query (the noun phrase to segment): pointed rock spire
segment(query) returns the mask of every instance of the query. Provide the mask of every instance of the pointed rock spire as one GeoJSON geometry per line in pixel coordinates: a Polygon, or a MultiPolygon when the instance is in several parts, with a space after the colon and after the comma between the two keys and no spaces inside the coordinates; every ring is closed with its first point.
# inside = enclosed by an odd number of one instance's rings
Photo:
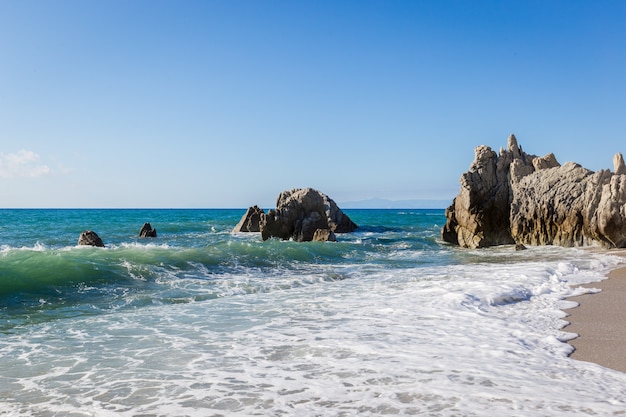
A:
{"type": "Polygon", "coordinates": [[[616,153],[613,159],[614,171],[616,175],[626,174],[626,167],[623,156],[620,152],[616,153]]]}
{"type": "Polygon", "coordinates": [[[521,156],[520,151],[516,138],[514,134],[512,134],[508,137],[508,141],[507,146],[509,152],[511,152],[514,157],[514,158],[518,158],[521,156]]]}

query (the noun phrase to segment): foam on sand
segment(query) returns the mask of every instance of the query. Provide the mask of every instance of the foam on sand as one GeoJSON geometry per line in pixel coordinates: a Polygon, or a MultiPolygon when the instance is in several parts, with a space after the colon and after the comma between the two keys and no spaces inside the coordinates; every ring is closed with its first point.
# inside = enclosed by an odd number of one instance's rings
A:
{"type": "MultiPolygon", "coordinates": [[[[578,334],[578,337],[569,342],[575,349],[571,356],[574,359],[596,363],[606,367],[621,371],[626,373],[626,310],[624,306],[626,298],[626,266],[611,271],[608,275],[608,279],[600,282],[584,285],[584,287],[598,289],[596,291],[569,299],[580,304],[576,307],[566,311],[570,314],[567,320],[571,323],[563,330],[578,334]]],[[[619,256],[625,256],[626,252],[618,251],[619,256]]]]}

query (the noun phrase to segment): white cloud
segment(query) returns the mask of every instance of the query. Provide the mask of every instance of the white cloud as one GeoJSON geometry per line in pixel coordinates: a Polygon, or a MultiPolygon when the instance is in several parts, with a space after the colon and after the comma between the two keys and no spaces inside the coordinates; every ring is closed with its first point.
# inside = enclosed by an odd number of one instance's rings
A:
{"type": "Polygon", "coordinates": [[[10,153],[8,154],[0,153],[0,178],[27,177],[40,177],[52,173],[52,171],[47,165],[39,163],[40,157],[38,154],[28,150],[21,150],[16,153],[10,153]]]}

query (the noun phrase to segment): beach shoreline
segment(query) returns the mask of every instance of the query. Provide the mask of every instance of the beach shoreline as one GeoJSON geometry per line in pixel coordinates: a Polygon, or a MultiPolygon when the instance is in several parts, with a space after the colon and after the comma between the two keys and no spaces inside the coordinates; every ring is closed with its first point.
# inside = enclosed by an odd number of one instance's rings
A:
{"type": "MultiPolygon", "coordinates": [[[[601,291],[567,298],[567,300],[577,302],[577,306],[563,310],[569,315],[564,319],[570,323],[564,327],[563,331],[579,335],[568,342],[576,350],[570,355],[572,359],[589,362],[626,373],[626,310],[623,306],[626,295],[626,266],[620,265],[608,273],[608,278],[602,281],[586,284],[581,287],[598,289],[601,291]]],[[[626,250],[613,253],[618,256],[626,257],[626,250]]]]}

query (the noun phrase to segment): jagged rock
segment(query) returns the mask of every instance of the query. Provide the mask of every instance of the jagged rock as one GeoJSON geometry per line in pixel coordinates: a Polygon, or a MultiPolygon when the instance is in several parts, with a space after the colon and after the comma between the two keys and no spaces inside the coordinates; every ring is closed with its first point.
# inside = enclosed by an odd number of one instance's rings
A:
{"type": "Polygon", "coordinates": [[[260,225],[261,217],[265,215],[264,211],[256,205],[249,208],[238,223],[233,230],[233,233],[244,232],[260,232],[260,225]]]}
{"type": "Polygon", "coordinates": [[[317,229],[314,233],[312,240],[315,241],[325,242],[328,241],[335,242],[337,241],[335,233],[332,230],[328,229],[317,229]]]}
{"type": "Polygon", "coordinates": [[[143,238],[150,237],[157,237],[157,233],[156,229],[153,229],[150,223],[146,222],[142,227],[139,233],[139,236],[143,238]]]}
{"type": "Polygon", "coordinates": [[[508,137],[507,143],[507,147],[508,151],[512,154],[513,158],[520,158],[521,156],[520,150],[518,144],[516,137],[512,134],[508,137]]]}
{"type": "Polygon", "coordinates": [[[524,177],[530,174],[535,171],[534,163],[538,158],[533,159],[533,164],[529,164],[524,161],[520,159],[514,159],[510,164],[509,169],[510,171],[509,176],[512,184],[520,181],[524,177]]]}
{"type": "Polygon", "coordinates": [[[585,244],[584,221],[582,213],[587,205],[583,197],[588,179],[593,173],[577,164],[569,162],[562,166],[535,172],[525,177],[513,186],[512,201],[510,209],[511,227],[511,233],[516,241],[534,245],[544,245],[581,246],[585,244]]]}
{"type": "Polygon", "coordinates": [[[544,169],[552,168],[560,166],[554,154],[551,153],[543,157],[538,157],[533,160],[533,164],[534,170],[538,171],[544,169]]]}
{"type": "Polygon", "coordinates": [[[605,243],[605,246],[622,248],[626,247],[626,175],[613,175],[607,170],[605,171],[599,171],[598,175],[592,179],[601,185],[601,194],[593,196],[598,201],[597,208],[594,214],[590,216],[591,231],[596,239],[605,243]]]}
{"type": "Polygon", "coordinates": [[[518,251],[527,250],[527,247],[524,245],[519,243],[515,245],[515,250],[518,251]]]}
{"type": "Polygon", "coordinates": [[[295,189],[282,192],[277,199],[276,209],[270,209],[266,215],[261,216],[260,229],[263,240],[275,237],[285,240],[292,239],[296,241],[312,241],[316,229],[328,229],[335,233],[345,233],[354,231],[357,227],[348,216],[344,214],[334,201],[324,194],[311,188],[295,189]]]}
{"type": "Polygon", "coordinates": [[[626,174],[626,166],[624,162],[623,156],[622,154],[618,152],[614,157],[613,159],[614,169],[615,174],[619,175],[626,174]]]}
{"type": "Polygon", "coordinates": [[[105,246],[102,240],[94,231],[89,230],[81,233],[78,240],[78,245],[86,245],[90,246],[103,247],[105,246]]]}
{"type": "Polygon", "coordinates": [[[512,243],[538,245],[584,246],[598,242],[607,247],[626,247],[626,174],[626,168],[620,153],[613,158],[616,175],[607,170],[601,170],[595,173],[577,164],[569,162],[561,166],[552,153],[542,157],[527,154],[518,147],[516,138],[511,134],[506,151],[501,149],[499,157],[489,147],[479,146],[475,151],[475,158],[468,172],[462,175],[460,192],[446,212],[446,223],[441,232],[442,240],[465,247],[473,248],[512,243]]]}
{"type": "MultiPolygon", "coordinates": [[[[471,165],[470,170],[461,176],[461,191],[452,204],[446,211],[447,222],[442,231],[442,237],[445,241],[465,247],[472,248],[515,243],[510,233],[510,227],[508,211],[510,188],[509,168],[513,159],[513,152],[520,154],[515,137],[511,135],[508,146],[509,151],[501,150],[500,157],[488,147],[483,145],[475,148],[475,158],[471,165]]],[[[520,158],[520,164],[525,163],[520,158]]]]}

